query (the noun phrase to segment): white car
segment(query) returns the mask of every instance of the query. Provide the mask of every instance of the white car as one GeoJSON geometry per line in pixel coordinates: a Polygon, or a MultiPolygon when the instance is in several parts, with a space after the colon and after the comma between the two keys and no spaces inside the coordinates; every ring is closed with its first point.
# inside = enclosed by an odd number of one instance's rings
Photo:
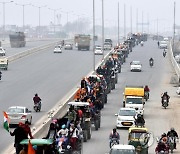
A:
{"type": "Polygon", "coordinates": [[[117,145],[113,145],[111,149],[110,150],[109,154],[136,154],[135,147],[132,145],[118,144],[117,145]]]}
{"type": "Polygon", "coordinates": [[[31,125],[32,121],[32,115],[30,110],[28,110],[28,108],[21,106],[12,106],[8,108],[7,113],[7,114],[9,118],[10,123],[9,123],[10,125],[19,124],[19,122],[25,123],[27,120],[31,125]]]}
{"type": "Polygon", "coordinates": [[[142,63],[141,65],[140,61],[133,61],[130,63],[131,71],[140,71],[141,73],[142,69],[141,71],[142,67],[142,63]]]}
{"type": "Polygon", "coordinates": [[[167,49],[167,45],[168,47],[167,42],[168,41],[160,41],[160,43],[159,48],[162,49],[167,49]]]}
{"type": "Polygon", "coordinates": [[[128,128],[134,125],[135,119],[134,119],[136,115],[136,110],[133,108],[120,108],[119,112],[120,113],[116,114],[117,118],[116,125],[117,128],[125,127],[129,127],[128,128]]]}
{"type": "Polygon", "coordinates": [[[6,54],[5,49],[2,47],[0,47],[0,56],[5,56],[6,54]]]}
{"type": "Polygon", "coordinates": [[[94,54],[97,55],[102,55],[103,53],[102,47],[98,46],[95,48],[94,54]]]}
{"type": "Polygon", "coordinates": [[[104,50],[111,50],[111,43],[107,42],[105,42],[104,45],[104,50]]]}
{"type": "Polygon", "coordinates": [[[67,43],[66,43],[64,47],[65,50],[73,50],[73,44],[67,43]]]}
{"type": "Polygon", "coordinates": [[[60,45],[56,46],[55,45],[54,52],[55,53],[62,53],[62,46],[60,45]]]}

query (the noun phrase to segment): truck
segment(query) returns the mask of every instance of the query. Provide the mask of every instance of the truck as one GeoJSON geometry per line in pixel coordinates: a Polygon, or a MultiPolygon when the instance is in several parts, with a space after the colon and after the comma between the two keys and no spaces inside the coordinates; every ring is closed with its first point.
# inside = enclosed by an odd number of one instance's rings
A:
{"type": "Polygon", "coordinates": [[[123,95],[124,93],[123,103],[123,107],[129,108],[133,108],[136,109],[136,113],[139,114],[143,115],[144,113],[144,103],[145,105],[144,96],[144,90],[143,86],[126,86],[123,95]]]}
{"type": "Polygon", "coordinates": [[[90,42],[91,38],[90,40],[90,35],[81,34],[77,34],[76,36],[75,34],[74,41],[79,51],[80,50],[89,50],[90,48],[90,42]]]}
{"type": "Polygon", "coordinates": [[[111,46],[112,48],[113,44],[113,43],[111,39],[110,38],[106,38],[104,44],[109,43],[111,46]]]}
{"type": "Polygon", "coordinates": [[[26,41],[25,40],[25,36],[24,32],[16,32],[14,33],[13,33],[9,35],[11,47],[14,48],[16,48],[25,47],[26,41]]]}

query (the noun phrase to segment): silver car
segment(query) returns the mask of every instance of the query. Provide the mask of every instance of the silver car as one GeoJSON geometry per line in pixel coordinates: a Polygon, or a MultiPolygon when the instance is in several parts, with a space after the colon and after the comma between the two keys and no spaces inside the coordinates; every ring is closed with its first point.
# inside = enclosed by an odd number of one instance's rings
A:
{"type": "Polygon", "coordinates": [[[19,124],[19,122],[25,123],[25,121],[28,121],[30,125],[32,122],[32,115],[30,110],[28,110],[28,108],[21,106],[12,106],[8,108],[7,114],[9,118],[9,125],[18,124],[19,124]]]}

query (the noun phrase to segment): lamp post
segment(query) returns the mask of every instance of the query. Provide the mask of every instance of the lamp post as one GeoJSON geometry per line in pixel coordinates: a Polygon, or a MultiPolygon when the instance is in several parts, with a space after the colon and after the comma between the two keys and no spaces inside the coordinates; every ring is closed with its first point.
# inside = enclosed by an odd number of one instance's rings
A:
{"type": "Polygon", "coordinates": [[[56,11],[61,10],[61,8],[57,9],[47,8],[50,10],[54,11],[54,36],[56,31],[55,29],[56,29],[55,27],[56,23],[55,25],[56,21],[55,20],[56,16],[55,18],[56,14],[56,11]]]}
{"type": "Polygon", "coordinates": [[[93,71],[95,71],[95,0],[93,0],[93,71]]]}
{"type": "Polygon", "coordinates": [[[41,8],[48,6],[46,5],[42,6],[38,6],[32,5],[34,7],[38,8],[39,12],[39,36],[40,34],[40,27],[41,15],[40,17],[41,13],[40,15],[41,8]]]}
{"type": "Polygon", "coordinates": [[[102,47],[103,55],[102,59],[104,59],[104,0],[102,0],[102,47]]]}
{"type": "Polygon", "coordinates": [[[4,32],[3,40],[5,37],[5,4],[14,2],[12,1],[7,1],[9,2],[3,1],[1,2],[0,3],[3,4],[3,34],[4,32]]]}
{"type": "Polygon", "coordinates": [[[21,4],[15,3],[15,4],[23,7],[23,32],[24,30],[24,24],[25,26],[24,22],[25,24],[24,19],[24,7],[32,4],[21,4]]]}
{"type": "Polygon", "coordinates": [[[120,39],[119,28],[119,1],[118,3],[118,47],[120,43],[119,41],[120,39]]]}

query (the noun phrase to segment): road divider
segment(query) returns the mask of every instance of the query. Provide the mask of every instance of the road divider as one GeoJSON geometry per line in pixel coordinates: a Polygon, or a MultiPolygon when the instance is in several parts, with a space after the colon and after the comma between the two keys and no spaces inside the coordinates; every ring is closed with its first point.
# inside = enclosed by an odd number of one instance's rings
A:
{"type": "Polygon", "coordinates": [[[177,75],[177,80],[179,84],[180,81],[180,69],[179,65],[176,61],[174,57],[173,51],[172,48],[172,42],[170,42],[169,47],[169,52],[170,60],[175,71],[177,75]]]}

